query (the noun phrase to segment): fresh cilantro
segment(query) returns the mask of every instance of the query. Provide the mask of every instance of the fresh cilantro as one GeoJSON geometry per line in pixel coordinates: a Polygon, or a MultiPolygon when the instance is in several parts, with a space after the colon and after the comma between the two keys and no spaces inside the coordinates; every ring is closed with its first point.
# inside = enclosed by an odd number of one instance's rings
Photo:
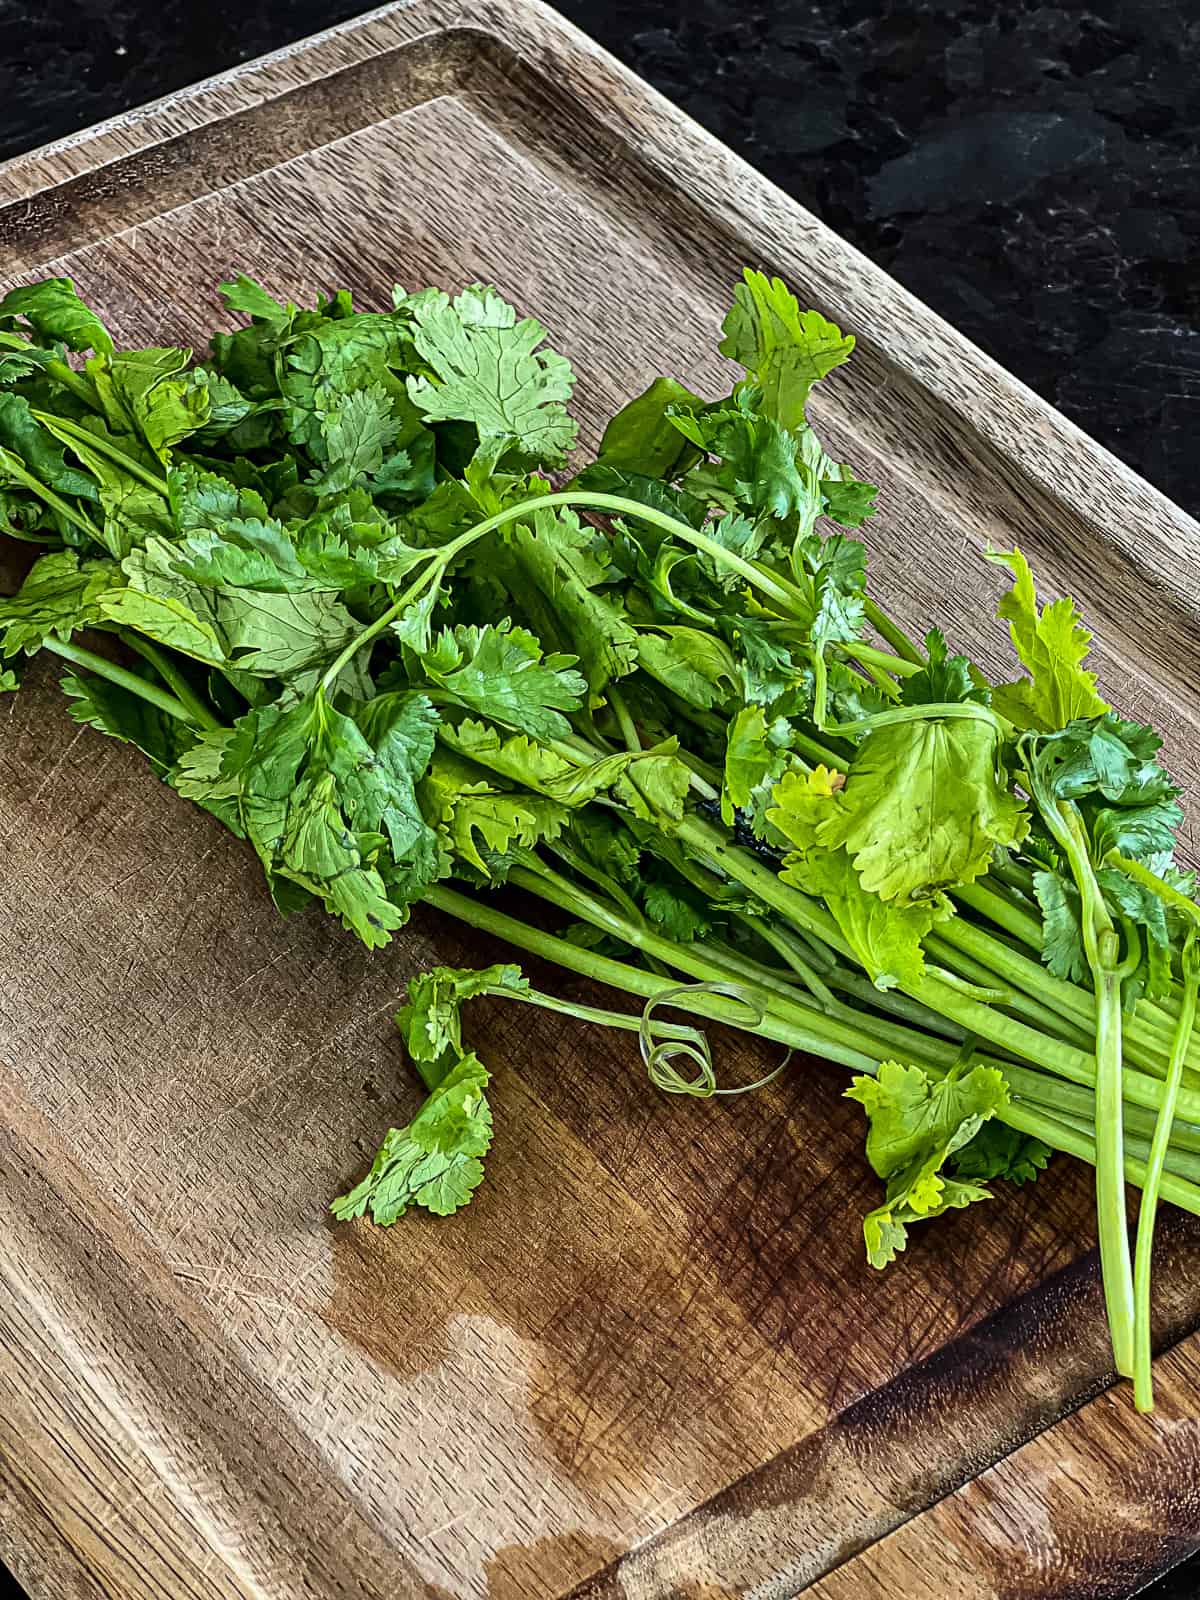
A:
{"type": "Polygon", "coordinates": [[[745,368],[761,390],[766,411],[785,429],[795,429],[803,424],[808,396],[814,384],[848,359],[856,342],[815,310],[801,311],[797,301],[779,278],[769,279],[760,272],[748,270],[735,291],[734,305],[726,318],[720,352],[745,368]]]}
{"type": "Polygon", "coordinates": [[[1009,622],[1011,641],[1029,675],[1028,679],[994,688],[992,701],[997,710],[1020,728],[1058,730],[1077,718],[1099,716],[1109,709],[1097,692],[1095,675],[1082,667],[1089,651],[1092,633],[1082,624],[1075,603],[1068,598],[1056,600],[1039,611],[1032,573],[1022,552],[1016,548],[1008,552],[988,551],[988,559],[1008,567],[1014,575],[1013,587],[999,602],[997,616],[1009,622]]]}
{"type": "Polygon", "coordinates": [[[948,1177],[943,1170],[947,1162],[966,1147],[1008,1100],[1008,1088],[999,1070],[978,1065],[965,1074],[934,1081],[919,1068],[887,1060],[881,1064],[876,1077],[857,1076],[845,1096],[862,1104],[868,1116],[867,1156],[875,1172],[887,1184],[887,1200],[864,1218],[864,1234],[869,1262],[878,1269],[887,1265],[907,1246],[907,1226],[990,1197],[990,1192],[964,1176],[948,1177]]]}
{"type": "Polygon", "coordinates": [[[854,860],[865,889],[901,903],[930,899],[977,878],[989,868],[994,850],[1018,845],[1028,830],[1028,813],[1010,789],[1001,764],[999,737],[994,723],[972,718],[901,722],[873,730],[856,753],[835,810],[820,832],[820,841],[829,847],[844,845],[854,860]]]}
{"type": "Polygon", "coordinates": [[[494,463],[510,452],[522,459],[550,466],[561,465],[575,441],[576,425],[568,416],[563,403],[571,397],[574,379],[570,364],[558,354],[540,349],[547,331],[532,317],[518,321],[514,310],[493,291],[477,285],[463,291],[453,302],[443,293],[419,297],[412,305],[413,343],[430,371],[407,380],[410,397],[427,421],[464,421],[475,425],[481,445],[494,463]]]}
{"type": "Polygon", "coordinates": [[[1200,1213],[1185,1146],[1200,1044],[1193,1036],[1200,930],[1194,883],[1172,863],[1183,812],[1154,732],[1109,711],[1086,664],[1091,637],[1070,599],[1042,606],[1020,551],[992,554],[1014,580],[999,608],[1025,675],[995,687],[932,626],[919,649],[868,591],[866,548],[847,534],[872,515],[877,490],[829,455],[806,415],[810,392],[849,356],[854,341],[761,272],[738,287],[720,347],[746,374],[710,398],[671,377],[654,378],[604,428],[599,457],[556,488],[576,438],[570,364],[493,289],[394,291],[390,309],[359,312],[346,289],[297,305],[241,274],[222,289],[237,331],[215,333],[201,363],[178,347],[119,348],[67,279],[20,287],[0,299],[0,533],[19,540],[17,592],[0,598],[0,692],[11,694],[30,655],[67,656],[64,686],[75,721],[144,753],[152,771],[251,845],[281,914],[331,912],[370,949],[386,944],[420,901],[643,1003],[668,988],[682,1024],[530,992],[516,967],[435,971],[415,980],[398,1020],[429,1097],[407,1126],[389,1131],[369,1174],[334,1210],[387,1224],[414,1207],[445,1215],[470,1200],[491,1138],[487,1069],[463,1046],[460,1006],[485,993],[637,1032],[652,1083],[707,1096],[719,1075],[698,1023],[713,1015],[863,1069],[903,1038],[910,1064],[885,1061],[850,1090],[869,1112],[868,1155],[888,1192],[865,1222],[870,1259],[880,1266],[905,1246],[908,1224],[985,1197],[988,1179],[1031,1180],[1058,1146],[1095,1157],[1101,1258],[1116,1361],[1147,1404],[1150,1316],[1144,1271],[1134,1301],[1123,1175],[1145,1172],[1142,1263],[1164,1170],[1174,1199],[1200,1213]],[[1146,1151],[1143,1121],[1118,1114],[1127,1094],[1162,1117],[1146,1151]]]}

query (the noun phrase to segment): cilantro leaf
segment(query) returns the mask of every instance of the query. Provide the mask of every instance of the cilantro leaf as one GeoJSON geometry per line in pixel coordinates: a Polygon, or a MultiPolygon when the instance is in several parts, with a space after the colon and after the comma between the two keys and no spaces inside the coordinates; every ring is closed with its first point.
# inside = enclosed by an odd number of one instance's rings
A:
{"type": "Polygon", "coordinates": [[[766,781],[773,781],[781,776],[788,761],[787,744],[792,732],[786,718],[779,718],[769,725],[761,705],[753,704],[742,708],[728,725],[721,802],[722,819],[728,826],[733,823],[736,812],[748,806],[756,789],[766,781]]]}
{"type": "Polygon", "coordinates": [[[1034,892],[1042,913],[1043,925],[1042,959],[1055,976],[1074,983],[1083,982],[1090,974],[1083,939],[1078,888],[1055,871],[1041,870],[1034,873],[1034,892]]]}
{"type": "Polygon", "coordinates": [[[270,323],[291,321],[297,311],[295,306],[277,301],[255,280],[244,274],[239,274],[235,279],[220,285],[221,298],[228,308],[253,319],[270,323]]]}
{"type": "Polygon", "coordinates": [[[927,663],[915,673],[903,680],[900,702],[907,705],[960,703],[971,702],[986,705],[990,703],[992,693],[964,655],[949,655],[945,637],[939,629],[933,628],[927,634],[925,640],[927,663]]]}
{"type": "Polygon", "coordinates": [[[855,754],[838,805],[821,829],[820,842],[829,847],[844,845],[853,859],[865,889],[904,903],[934,898],[953,886],[971,882],[989,868],[994,848],[1017,846],[1028,832],[1029,817],[1020,800],[1010,792],[1001,765],[1000,739],[995,726],[982,720],[964,718],[898,723],[873,730],[855,754]]]}
{"type": "Polygon", "coordinates": [[[613,581],[606,544],[591,531],[583,528],[573,510],[534,510],[529,524],[518,524],[509,531],[507,542],[515,569],[511,586],[514,601],[536,622],[542,641],[566,644],[577,656],[594,704],[611,679],[626,676],[637,662],[638,635],[616,601],[601,586],[613,581]]]}
{"type": "Polygon", "coordinates": [[[654,678],[690,704],[705,710],[728,701],[737,690],[736,665],[730,651],[715,634],[687,626],[670,625],[643,631],[637,641],[639,665],[654,678]]]}
{"type": "Polygon", "coordinates": [[[875,513],[875,498],[879,491],[876,486],[856,479],[847,467],[839,468],[842,476],[822,479],[819,485],[825,501],[825,514],[839,524],[857,529],[875,513]]]}
{"type": "Polygon", "coordinates": [[[1112,850],[1141,861],[1173,850],[1182,812],[1176,801],[1179,790],[1155,758],[1162,742],[1153,730],[1109,714],[1074,721],[1053,734],[1027,736],[1020,742],[1030,779],[1042,805],[1051,806],[1058,800],[1076,801],[1091,832],[1093,856],[1100,861],[1112,850]]]}
{"type": "Polygon", "coordinates": [[[1053,602],[1039,611],[1030,567],[1020,549],[987,552],[987,559],[1010,568],[1014,575],[1014,585],[998,604],[997,615],[1010,623],[1010,637],[1030,678],[996,688],[992,693],[995,708],[1018,727],[1057,731],[1075,719],[1101,715],[1109,709],[1096,690],[1096,676],[1082,667],[1093,637],[1081,620],[1073,599],[1065,598],[1053,602]]]}
{"type": "MultiPolygon", "coordinates": [[[[389,706],[367,725],[378,749],[352,718],[338,711],[318,691],[285,710],[277,703],[246,713],[223,752],[221,778],[236,778],[241,821],[270,878],[284,878],[321,899],[369,947],[380,947],[406,919],[406,904],[421,888],[419,877],[407,876],[402,904],[395,903],[380,867],[389,838],[414,850],[427,840],[423,818],[416,811],[415,786],[430,736],[427,712],[418,705],[389,706]],[[406,724],[389,745],[386,737],[397,734],[397,717],[406,724]]],[[[436,856],[430,848],[420,859],[428,882],[436,870],[436,856]]]]}
{"type": "Polygon", "coordinates": [[[434,1088],[408,1127],[389,1130],[366,1178],[351,1191],[334,1202],[331,1209],[337,1220],[352,1220],[369,1212],[375,1224],[388,1227],[414,1205],[440,1216],[450,1215],[467,1204],[484,1175],[481,1159],[491,1144],[492,1120],[485,1092],[490,1078],[487,1070],[472,1052],[464,1056],[434,1088]]]}
{"type": "Polygon", "coordinates": [[[505,621],[481,627],[460,625],[442,631],[428,652],[421,657],[421,668],[428,680],[463,708],[542,739],[563,738],[571,730],[563,712],[578,709],[586,692],[586,681],[574,669],[576,657],[565,655],[543,656],[538,640],[530,633],[505,621]]]}
{"type": "Polygon", "coordinates": [[[7,477],[2,451],[11,452],[21,466],[40,483],[62,495],[95,503],[98,499],[96,485],[90,474],[66,462],[61,443],[35,415],[25,395],[7,391],[0,393],[0,482],[7,477]]]}
{"type": "Polygon", "coordinates": [[[652,759],[656,752],[617,752],[592,762],[576,762],[521,733],[505,737],[494,727],[468,718],[456,725],[445,725],[440,732],[441,741],[453,751],[506,779],[573,809],[583,806],[608,790],[635,763],[652,759]]]}
{"type": "Polygon", "coordinates": [[[463,1055],[460,1009],[469,999],[497,990],[520,996],[530,988],[520,969],[512,964],[499,964],[480,969],[458,969],[439,966],[410,980],[406,1003],[398,1012],[395,1019],[410,1056],[432,1089],[463,1055]]]}
{"type": "Polygon", "coordinates": [[[208,385],[191,368],[191,350],[173,348],[150,348],[91,359],[86,369],[99,397],[109,428],[115,432],[133,434],[143,439],[160,462],[168,461],[172,447],[205,425],[211,413],[208,385]]]}
{"type": "Polygon", "coordinates": [[[527,850],[544,841],[556,839],[566,825],[570,813],[564,805],[543,795],[506,789],[481,770],[445,749],[439,749],[421,788],[422,809],[436,821],[443,844],[454,859],[464,862],[486,880],[505,878],[514,851],[527,850]]]}
{"type": "Polygon", "coordinates": [[[418,297],[412,307],[414,345],[429,369],[429,375],[408,378],[408,394],[427,421],[460,421],[473,423],[493,462],[512,451],[519,459],[560,466],[575,442],[576,424],[568,417],[563,402],[571,397],[574,380],[569,362],[555,352],[540,349],[547,332],[534,318],[518,321],[515,312],[494,290],[473,284],[452,301],[441,292],[418,297]]]}
{"type": "MultiPolygon", "coordinates": [[[[196,734],[176,717],[170,716],[129,690],[96,675],[84,677],[70,674],[62,677],[61,686],[70,701],[69,712],[74,720],[138,748],[147,758],[157,776],[165,779],[196,739],[196,734]]],[[[132,670],[138,675],[151,676],[135,666],[132,670]]]]}
{"type": "Polygon", "coordinates": [[[882,1269],[906,1246],[908,1225],[990,1197],[989,1191],[971,1182],[947,1177],[942,1170],[948,1160],[973,1140],[987,1121],[1008,1102],[1007,1084],[998,1069],[978,1066],[967,1073],[934,1082],[922,1069],[888,1060],[880,1065],[877,1077],[857,1076],[845,1096],[862,1104],[869,1118],[867,1154],[874,1171],[887,1184],[887,1200],[864,1219],[864,1234],[870,1264],[882,1269]]]}
{"type": "Polygon", "coordinates": [[[794,296],[781,280],[748,269],[735,291],[734,304],[725,320],[720,352],[746,369],[760,388],[765,411],[785,429],[795,430],[804,423],[805,409],[812,386],[849,358],[856,342],[815,310],[801,312],[794,296]]]}
{"type": "Polygon", "coordinates": [[[933,899],[905,904],[885,901],[865,888],[846,850],[822,844],[823,832],[836,815],[844,776],[821,766],[809,773],[787,771],[774,790],[775,803],[765,815],[791,848],[780,873],[784,880],[824,900],[851,949],[878,989],[918,984],[924,974],[923,938],[949,911],[944,901],[933,899]]]}
{"type": "Polygon", "coordinates": [[[79,297],[72,279],[68,277],[58,277],[12,289],[0,299],[0,325],[23,319],[37,339],[48,345],[61,344],[73,351],[93,350],[99,354],[112,353],[113,340],[101,320],[79,297]]]}
{"type": "Polygon", "coordinates": [[[861,543],[837,534],[823,540],[811,534],[797,543],[793,565],[794,583],[808,604],[802,620],[811,642],[819,647],[830,642],[856,639],[862,631],[864,617],[865,549],[861,543]]]}
{"type": "Polygon", "coordinates": [[[67,641],[72,634],[100,622],[104,614],[102,607],[105,597],[120,584],[120,573],[114,562],[103,560],[81,562],[77,551],[65,550],[42,555],[29,571],[17,593],[10,597],[0,596],[0,657],[36,653],[49,637],[67,641]]]}
{"type": "Polygon", "coordinates": [[[1050,1147],[1036,1138],[994,1119],[986,1121],[975,1136],[950,1156],[956,1177],[981,1182],[1002,1179],[1020,1186],[1036,1180],[1041,1171],[1045,1169],[1053,1152],[1050,1147]]]}
{"type": "Polygon", "coordinates": [[[704,402],[676,380],[657,376],[645,391],[626,404],[608,424],[602,437],[597,462],[604,468],[639,475],[648,480],[672,480],[690,463],[691,447],[671,420],[669,413],[681,414],[702,407],[704,402]]]}

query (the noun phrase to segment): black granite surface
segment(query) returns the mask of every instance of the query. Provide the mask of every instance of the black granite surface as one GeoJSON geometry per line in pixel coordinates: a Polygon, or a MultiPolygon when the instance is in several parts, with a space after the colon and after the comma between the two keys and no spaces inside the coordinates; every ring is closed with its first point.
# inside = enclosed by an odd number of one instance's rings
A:
{"type": "MultiPolygon", "coordinates": [[[[560,0],[564,11],[1089,431],[1194,513],[1200,506],[1200,0],[1096,0],[1089,4],[994,0],[560,0]]],[[[0,159],[365,10],[349,0],[0,0],[0,159]]],[[[1200,1593],[1200,1565],[1191,1564],[1146,1594],[1157,1600],[1191,1600],[1200,1593]]]]}

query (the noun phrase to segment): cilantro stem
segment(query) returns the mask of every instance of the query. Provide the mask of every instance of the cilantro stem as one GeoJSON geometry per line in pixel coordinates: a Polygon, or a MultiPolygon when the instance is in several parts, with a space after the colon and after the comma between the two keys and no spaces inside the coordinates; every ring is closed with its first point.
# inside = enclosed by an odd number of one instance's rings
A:
{"type": "Polygon", "coordinates": [[[1119,1374],[1133,1375],[1134,1295],[1124,1188],[1124,1139],[1123,1134],[1121,969],[1118,937],[1092,868],[1087,837],[1076,806],[1066,800],[1044,813],[1047,823],[1064,850],[1080,893],[1084,946],[1094,979],[1095,1003],[1096,1145],[1097,1149],[1096,1186],[1102,1273],[1115,1363],[1119,1374]]]}
{"type": "Polygon", "coordinates": [[[831,769],[844,770],[848,763],[848,758],[835,752],[799,728],[793,728],[792,746],[795,751],[807,760],[822,764],[831,769]]]}
{"type": "Polygon", "coordinates": [[[889,653],[858,640],[838,642],[837,647],[840,652],[853,657],[865,665],[875,667],[901,678],[911,677],[922,669],[922,664],[907,657],[889,653]]]}
{"type": "Polygon", "coordinates": [[[74,440],[113,462],[128,474],[165,498],[168,494],[168,485],[165,479],[152,472],[111,442],[105,435],[96,434],[67,418],[33,410],[32,415],[45,425],[52,424],[52,430],[59,436],[65,435],[68,440],[74,440]]]}
{"type": "Polygon", "coordinates": [[[192,711],[177,698],[168,694],[153,684],[102,656],[72,642],[48,636],[42,647],[134,694],[169,715],[194,726],[197,721],[192,711]]]}
{"type": "Polygon", "coordinates": [[[102,530],[82,511],[60,496],[29,471],[20,457],[0,447],[0,468],[12,480],[22,485],[60,515],[65,521],[74,526],[102,548],[108,548],[102,530]]]}
{"type": "MultiPolygon", "coordinates": [[[[1095,999],[1093,993],[1053,975],[1044,966],[964,918],[956,917],[939,926],[937,936],[942,943],[982,963],[1023,993],[1036,998],[1095,1037],[1095,999]]],[[[1161,1074],[1169,1050],[1163,1031],[1165,1024],[1140,1000],[1125,1029],[1124,1047],[1127,1058],[1136,1065],[1161,1074]]]]}
{"type": "MultiPolygon", "coordinates": [[[[1088,1133],[1052,1115],[1010,1101],[996,1116],[1008,1125],[1038,1138],[1053,1148],[1082,1160],[1095,1167],[1097,1162],[1097,1151],[1094,1138],[1088,1133]]],[[[1163,1198],[1194,1215],[1200,1216],[1200,1186],[1170,1173],[1163,1173],[1159,1192],[1163,1198]]],[[[1147,1179],[1147,1170],[1144,1164],[1127,1154],[1124,1165],[1125,1177],[1136,1186],[1141,1187],[1147,1179]]]]}
{"type": "Polygon", "coordinates": [[[1188,940],[1184,954],[1185,977],[1182,1002],[1162,1100],[1151,1143],[1137,1229],[1134,1274],[1134,1353],[1133,1357],[1135,1405],[1142,1413],[1153,1409],[1151,1322],[1151,1281],[1153,1240],[1158,1201],[1163,1179],[1188,1046],[1194,1027],[1200,983],[1200,966],[1196,961],[1193,934],[1188,940]]]}
{"type": "Polygon", "coordinates": [[[45,364],[45,373],[63,386],[69,389],[92,410],[99,411],[101,408],[97,392],[91,380],[62,361],[48,360],[45,364]]]}
{"type": "Polygon", "coordinates": [[[878,603],[869,596],[864,596],[864,613],[868,621],[899,656],[919,668],[926,664],[925,656],[920,649],[907,635],[883,610],[878,603]]]}
{"type": "Polygon", "coordinates": [[[225,726],[192,687],[182,672],[168,655],[151,642],[134,632],[122,629],[118,634],[124,643],[148,661],[189,712],[192,720],[206,730],[214,731],[225,726]]]}
{"type": "Polygon", "coordinates": [[[615,716],[626,747],[630,752],[640,753],[643,748],[642,743],[624,697],[615,683],[610,683],[606,692],[607,701],[615,716]]]}
{"type": "MultiPolygon", "coordinates": [[[[577,946],[441,884],[427,888],[422,897],[427,904],[520,949],[613,988],[652,999],[678,990],[675,978],[666,978],[577,946]]],[[[813,1028],[786,1021],[767,1010],[761,1023],[748,1030],[744,1006],[718,994],[697,994],[688,1000],[686,1009],[745,1031],[750,1031],[796,1049],[823,1056],[853,1070],[876,1073],[879,1057],[856,1048],[839,1034],[828,1034],[821,1026],[825,1019],[813,1012],[813,1028]]],[[[709,976],[718,983],[726,975],[713,972],[709,976]]]]}
{"type": "Polygon", "coordinates": [[[1011,725],[990,708],[974,702],[960,702],[932,703],[894,708],[842,723],[818,724],[825,733],[844,736],[866,733],[878,728],[915,721],[951,719],[979,720],[991,724],[1002,739],[1013,732],[1011,725]]]}
{"type": "Polygon", "coordinates": [[[431,576],[439,577],[458,554],[485,536],[536,511],[557,507],[578,507],[639,519],[692,545],[718,563],[737,573],[777,605],[791,612],[799,601],[798,595],[787,586],[728,549],[708,535],[663,512],[626,497],[590,491],[566,490],[529,498],[501,510],[473,525],[441,548],[431,551],[431,567],[385,612],[351,641],[322,679],[322,686],[328,688],[358,649],[380,634],[423,589],[431,576]]]}
{"type": "Polygon", "coordinates": [[[953,898],[976,911],[1026,945],[1040,953],[1043,942],[1042,926],[1039,919],[1017,907],[982,880],[957,886],[952,892],[953,898]]]}
{"type": "Polygon", "coordinates": [[[320,687],[326,694],[354,656],[367,644],[382,633],[428,586],[431,578],[440,581],[446,562],[438,558],[446,552],[431,552],[432,562],[382,615],[353,637],[322,676],[320,687]]]}

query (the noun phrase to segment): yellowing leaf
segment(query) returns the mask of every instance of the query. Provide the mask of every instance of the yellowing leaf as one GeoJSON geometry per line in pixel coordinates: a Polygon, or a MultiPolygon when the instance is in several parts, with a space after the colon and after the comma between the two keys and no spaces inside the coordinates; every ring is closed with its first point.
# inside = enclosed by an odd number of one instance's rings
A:
{"type": "Polygon", "coordinates": [[[820,842],[831,847],[843,844],[853,858],[865,888],[890,901],[911,902],[935,897],[957,885],[971,882],[989,868],[994,848],[1016,846],[1027,834],[1030,819],[1000,769],[1000,739],[994,724],[978,718],[902,722],[871,731],[854,758],[840,802],[821,827],[820,842]]]}

